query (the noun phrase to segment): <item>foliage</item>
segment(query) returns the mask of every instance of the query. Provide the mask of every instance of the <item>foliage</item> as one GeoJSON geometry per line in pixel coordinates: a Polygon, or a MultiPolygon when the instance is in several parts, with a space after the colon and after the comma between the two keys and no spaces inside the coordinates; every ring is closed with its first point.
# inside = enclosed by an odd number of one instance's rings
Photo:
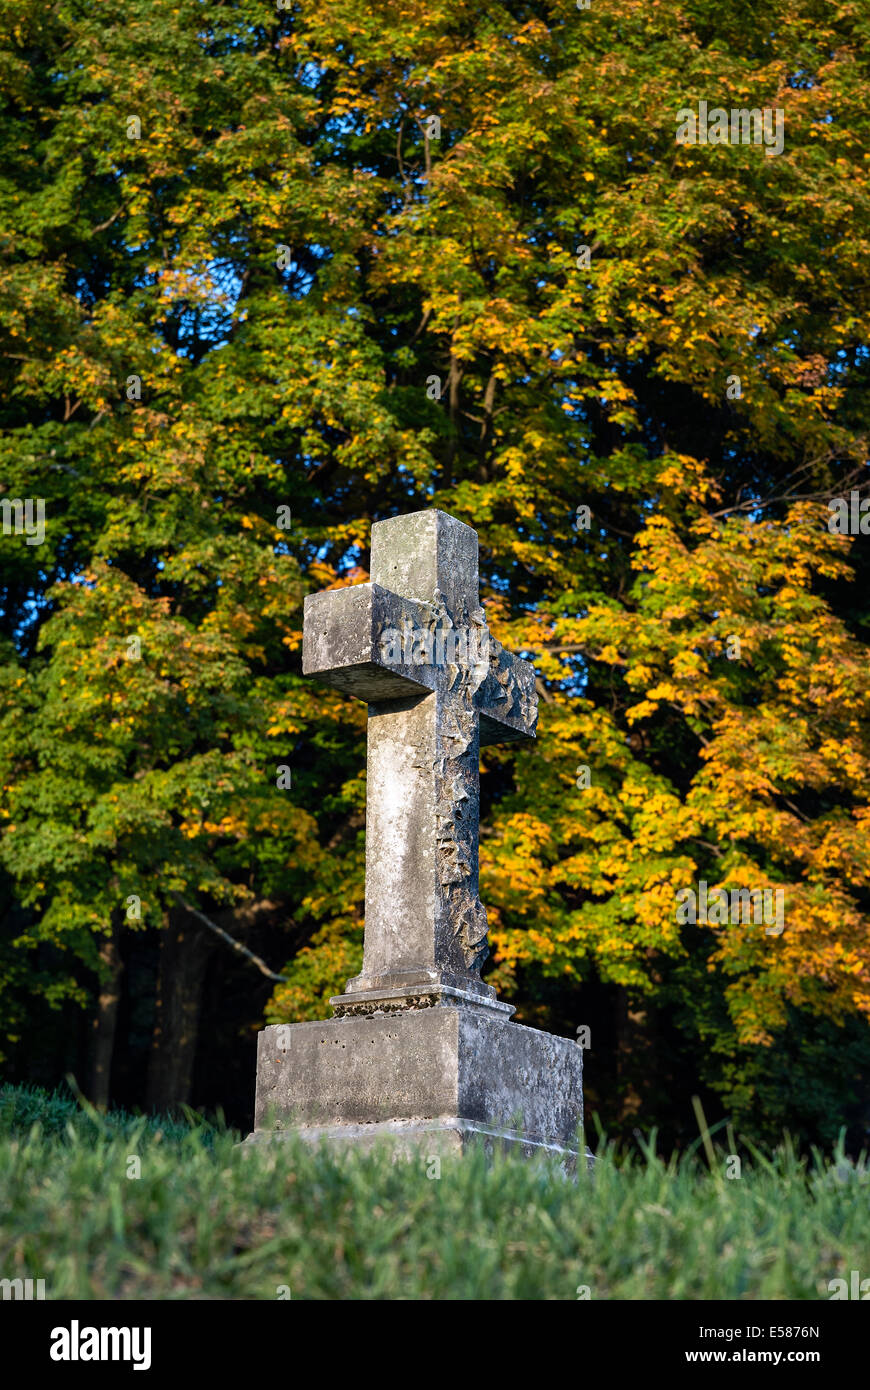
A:
{"type": "MultiPolygon", "coordinates": [[[[535,749],[486,751],[481,880],[495,947],[491,978],[532,1018],[550,978],[574,987],[578,1022],[593,991],[621,989],[669,1010],[706,1083],[747,1123],[764,1123],[759,1057],[810,1039],[817,1020],[866,1032],[869,1008],[867,546],[827,533],[825,500],[865,480],[868,404],[868,14],[860,4],[777,0],[761,9],[702,0],[473,5],[464,0],[388,5],[336,0],[279,11],[265,0],[204,7],[196,0],[131,0],[121,12],[89,0],[59,0],[49,26],[38,0],[0,0],[3,178],[0,184],[0,477],[4,497],[45,497],[46,543],[0,536],[0,863],[14,889],[0,960],[12,992],[88,1002],[101,969],[98,945],[114,919],[129,932],[163,925],[175,889],[210,910],[281,902],[287,927],[272,949],[291,958],[268,1017],[312,1018],[357,966],[363,912],[364,709],[302,681],[299,656],[304,593],[367,578],[369,527],[378,517],[433,504],[477,527],[485,605],[496,636],[536,659],[544,699],[535,749]],[[673,893],[701,878],[720,886],[783,886],[787,897],[785,934],[677,924],[673,893]],[[757,146],[676,146],[676,111],[699,102],[783,109],[787,142],[777,158],[757,146]],[[123,916],[130,894],[142,899],[142,922],[123,916]],[[293,766],[292,794],[275,785],[282,764],[293,766]],[[575,789],[577,765],[591,767],[592,787],[575,789]],[[740,636],[739,660],[722,654],[729,636],[740,636]]],[[[844,1061],[834,1033],[822,1069],[844,1061]]],[[[10,1004],[8,1033],[21,1037],[20,1006],[10,1004]]]]}

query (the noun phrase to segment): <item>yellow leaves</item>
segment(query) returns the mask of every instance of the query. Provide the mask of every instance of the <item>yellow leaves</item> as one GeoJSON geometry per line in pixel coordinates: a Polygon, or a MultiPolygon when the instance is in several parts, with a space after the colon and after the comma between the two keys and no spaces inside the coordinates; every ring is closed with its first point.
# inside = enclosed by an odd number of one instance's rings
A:
{"type": "Polygon", "coordinates": [[[639,701],[637,704],[627,707],[625,714],[626,719],[629,724],[633,724],[643,719],[649,718],[656,713],[659,708],[659,701],[647,700],[639,701]]]}
{"type": "Polygon", "coordinates": [[[621,655],[617,647],[608,643],[603,646],[596,654],[597,659],[607,664],[616,665],[620,665],[625,664],[624,659],[621,655]]]}
{"type": "Polygon", "coordinates": [[[614,880],[618,878],[623,867],[623,861],[617,858],[604,856],[599,861],[597,867],[599,875],[612,878],[614,880]]]}
{"type": "Polygon", "coordinates": [[[294,706],[296,702],[288,700],[277,705],[269,722],[266,729],[267,735],[272,737],[298,734],[304,726],[304,721],[299,718],[294,706]]]}
{"type": "Polygon", "coordinates": [[[610,378],[600,383],[600,389],[604,396],[611,402],[635,401],[635,394],[630,388],[616,378],[610,378]]]}

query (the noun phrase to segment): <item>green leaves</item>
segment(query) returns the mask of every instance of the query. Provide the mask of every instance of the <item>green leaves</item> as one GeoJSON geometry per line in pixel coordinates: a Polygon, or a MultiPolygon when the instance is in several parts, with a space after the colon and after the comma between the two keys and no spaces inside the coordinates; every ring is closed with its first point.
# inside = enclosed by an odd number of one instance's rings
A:
{"type": "Polygon", "coordinates": [[[868,412],[868,151],[866,21],[850,10],[776,0],[763,19],[704,1],[476,11],[450,0],[397,12],[305,0],[288,13],[263,0],[205,10],[196,0],[132,0],[118,16],[65,0],[46,27],[41,6],[0,0],[0,135],[5,153],[0,214],[0,496],[46,499],[45,544],[0,535],[0,858],[25,917],[3,916],[4,940],[65,942],[72,989],[89,978],[77,969],[132,893],[158,926],[172,888],[237,909],[266,895],[286,913],[268,958],[289,957],[294,985],[272,1000],[272,1017],[309,1017],[352,971],[362,924],[363,711],[302,680],[299,654],[304,593],[366,577],[372,519],[436,504],[480,530],[484,597],[493,631],[508,648],[534,652],[544,693],[537,748],[486,755],[483,872],[499,977],[532,1010],[548,977],[599,979],[677,1003],[686,1039],[699,1024],[698,971],[716,976],[720,1052],[732,1060],[781,1039],[791,1005],[867,1016],[863,834],[866,817],[866,557],[827,536],[818,502],[863,480],[868,412]],[[806,932],[769,963],[753,942],[722,946],[676,931],[672,894],[698,873],[787,882],[806,932]],[[676,146],[676,111],[695,102],[783,109],[786,146],[774,159],[757,146],[676,146]],[[276,787],[277,766],[292,766],[293,790],[276,787]],[[585,792],[573,785],[579,762],[593,773],[585,792]]]}

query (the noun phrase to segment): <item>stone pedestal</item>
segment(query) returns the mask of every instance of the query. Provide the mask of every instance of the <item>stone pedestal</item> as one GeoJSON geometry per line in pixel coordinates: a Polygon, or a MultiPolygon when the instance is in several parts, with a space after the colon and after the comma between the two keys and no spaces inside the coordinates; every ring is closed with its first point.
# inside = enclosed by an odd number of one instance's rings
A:
{"type": "Polygon", "coordinates": [[[307,1140],[351,1141],[365,1145],[387,1137],[402,1149],[422,1148],[431,1153],[462,1152],[470,1142],[519,1150],[526,1155],[547,1151],[571,1160],[577,1153],[578,1126],[582,1123],[582,1049],[573,1041],[515,1024],[506,1017],[510,1006],[481,1006],[473,1002],[439,1002],[429,1008],[405,1008],[394,1014],[349,1015],[327,1021],[268,1027],[259,1035],[255,1131],[246,1142],[255,1143],[296,1134],[307,1140]]]}

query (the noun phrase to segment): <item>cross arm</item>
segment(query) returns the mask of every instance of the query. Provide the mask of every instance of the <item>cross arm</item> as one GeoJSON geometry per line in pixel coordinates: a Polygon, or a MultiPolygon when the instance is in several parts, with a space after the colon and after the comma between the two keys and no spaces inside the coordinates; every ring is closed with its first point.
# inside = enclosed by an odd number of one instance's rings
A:
{"type": "Polygon", "coordinates": [[[490,670],[478,692],[475,701],[479,715],[481,745],[526,742],[536,739],[538,704],[535,670],[532,664],[507,651],[497,642],[493,640],[490,647],[490,670]]]}
{"type": "Polygon", "coordinates": [[[358,699],[371,703],[406,698],[434,688],[434,675],[430,666],[396,663],[382,644],[383,633],[402,632],[404,625],[420,630],[431,621],[431,611],[426,604],[400,597],[374,582],[307,595],[304,601],[303,638],[303,673],[358,699]]]}

